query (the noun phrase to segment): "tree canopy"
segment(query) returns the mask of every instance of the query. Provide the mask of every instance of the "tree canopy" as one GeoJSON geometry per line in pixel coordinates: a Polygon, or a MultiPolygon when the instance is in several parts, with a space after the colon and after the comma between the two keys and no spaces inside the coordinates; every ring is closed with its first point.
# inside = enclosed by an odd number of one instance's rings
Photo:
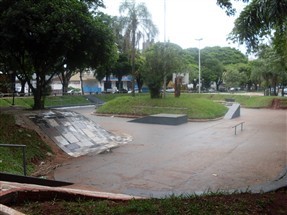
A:
{"type": "Polygon", "coordinates": [[[65,64],[70,68],[82,67],[83,65],[93,67],[107,63],[116,56],[116,48],[114,42],[114,35],[100,16],[93,16],[86,3],[94,3],[98,4],[102,1],[88,1],[68,0],[70,1],[54,0],[49,1],[43,0],[36,1],[30,0],[1,0],[0,5],[0,60],[17,73],[20,73],[24,75],[34,95],[34,109],[40,109],[44,108],[44,95],[52,77],[59,72],[62,71],[65,64]],[[36,76],[36,84],[32,84],[31,75],[33,72],[36,76]]]}
{"type": "MultiPolygon", "coordinates": [[[[259,46],[264,38],[268,37],[274,40],[282,42],[280,44],[281,47],[283,40],[279,39],[283,37],[286,38],[286,26],[287,8],[287,0],[270,0],[266,1],[252,0],[241,0],[244,2],[250,2],[243,10],[238,17],[235,22],[235,26],[231,34],[230,38],[237,42],[241,43],[245,43],[249,51],[255,51],[259,46]]],[[[234,9],[230,0],[217,0],[217,3],[222,7],[226,9],[227,14],[234,14],[234,9]]],[[[285,38],[284,42],[286,48],[286,39],[285,38]]],[[[279,44],[277,44],[278,48],[279,50],[279,44]]]]}
{"type": "Polygon", "coordinates": [[[131,72],[133,76],[133,81],[132,86],[134,95],[135,78],[136,68],[135,70],[136,50],[136,46],[141,40],[141,39],[149,41],[153,39],[157,35],[158,31],[152,21],[151,16],[145,4],[141,3],[137,4],[134,0],[126,0],[121,3],[119,10],[121,14],[120,21],[123,28],[124,36],[124,43],[125,41],[124,48],[125,52],[130,54],[131,58],[131,72]],[[146,37],[146,39],[143,38],[146,37]]]}
{"type": "Polygon", "coordinates": [[[182,58],[183,53],[181,47],[175,44],[171,43],[164,43],[158,42],[146,50],[145,55],[145,61],[143,67],[143,71],[142,76],[143,74],[144,82],[148,85],[150,92],[151,98],[160,98],[160,89],[162,88],[163,84],[164,77],[168,75],[173,73],[177,73],[181,72],[181,69],[183,65],[182,58]]]}

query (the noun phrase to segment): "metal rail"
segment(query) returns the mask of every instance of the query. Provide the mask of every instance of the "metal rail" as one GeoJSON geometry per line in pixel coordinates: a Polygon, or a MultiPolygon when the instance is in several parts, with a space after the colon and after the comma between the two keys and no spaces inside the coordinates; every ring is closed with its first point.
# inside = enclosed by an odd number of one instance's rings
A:
{"type": "Polygon", "coordinates": [[[233,128],[235,128],[235,136],[237,133],[237,128],[240,124],[241,126],[241,132],[243,129],[243,124],[246,122],[242,122],[232,127],[233,128]]]}

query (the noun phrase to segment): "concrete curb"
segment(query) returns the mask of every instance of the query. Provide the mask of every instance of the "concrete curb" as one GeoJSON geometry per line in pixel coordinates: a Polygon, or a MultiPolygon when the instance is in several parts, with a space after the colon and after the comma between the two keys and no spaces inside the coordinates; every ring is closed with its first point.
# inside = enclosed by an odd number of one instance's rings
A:
{"type": "Polygon", "coordinates": [[[0,214],[7,215],[26,215],[22,213],[11,208],[4,205],[0,204],[0,214]]]}
{"type": "Polygon", "coordinates": [[[106,199],[113,200],[126,201],[134,199],[146,199],[142,197],[111,193],[96,191],[87,190],[76,188],[71,187],[67,188],[57,187],[56,188],[37,185],[25,184],[16,183],[0,181],[0,214],[9,215],[20,215],[24,214],[2,204],[8,204],[12,202],[21,202],[30,200],[31,201],[42,201],[49,200],[57,198],[58,199],[68,200],[80,198],[85,199],[106,199]]]}

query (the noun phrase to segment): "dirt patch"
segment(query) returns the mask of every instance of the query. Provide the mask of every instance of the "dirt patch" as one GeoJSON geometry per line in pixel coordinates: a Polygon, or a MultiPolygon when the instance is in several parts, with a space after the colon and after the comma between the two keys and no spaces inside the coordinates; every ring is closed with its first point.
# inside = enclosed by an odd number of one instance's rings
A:
{"type": "Polygon", "coordinates": [[[272,106],[272,109],[280,109],[280,99],[273,99],[272,104],[271,108],[272,106]]]}
{"type": "Polygon", "coordinates": [[[274,98],[272,102],[271,108],[274,109],[287,109],[287,101],[286,99],[274,98]]]}

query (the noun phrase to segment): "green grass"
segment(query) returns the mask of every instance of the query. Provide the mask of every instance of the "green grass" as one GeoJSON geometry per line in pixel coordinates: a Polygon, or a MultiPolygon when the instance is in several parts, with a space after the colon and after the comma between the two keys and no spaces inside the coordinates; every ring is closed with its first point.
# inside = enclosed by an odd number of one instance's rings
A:
{"type": "Polygon", "coordinates": [[[187,114],[189,118],[215,118],[221,116],[226,112],[226,108],[209,100],[205,99],[190,99],[183,96],[179,98],[174,98],[173,96],[169,96],[164,99],[152,99],[147,95],[143,96],[137,96],[133,97],[129,96],[124,96],[116,98],[106,103],[102,106],[97,109],[97,113],[106,114],[118,114],[141,115],[148,115],[162,113],[187,114]]]}
{"type": "Polygon", "coordinates": [[[68,201],[57,199],[56,198],[50,201],[42,202],[28,202],[12,207],[26,214],[45,215],[62,214],[63,210],[69,215],[78,214],[115,214],[119,215],[132,214],[195,214],[280,214],[278,213],[284,214],[287,212],[286,201],[287,191],[285,190],[275,192],[260,194],[243,193],[225,194],[220,193],[206,194],[201,196],[193,195],[175,197],[177,196],[170,196],[162,199],[148,198],[150,199],[123,201],[103,200],[99,199],[95,200],[91,200],[77,199],[73,201],[68,201]]]}
{"type": "MultiPolygon", "coordinates": [[[[0,114],[0,144],[15,144],[26,145],[27,174],[31,174],[40,161],[46,160],[47,152],[52,152],[50,148],[42,141],[38,134],[34,131],[22,128],[16,125],[14,116],[9,114],[0,114]]],[[[14,148],[0,147],[0,172],[4,172],[14,174],[23,174],[22,155],[22,149],[13,147],[14,148]]]]}
{"type": "MultiPolygon", "coordinates": [[[[91,104],[87,99],[85,96],[79,95],[67,95],[63,96],[47,96],[45,99],[45,107],[47,108],[49,107],[73,105],[84,105],[91,104]]],[[[15,96],[14,101],[15,106],[18,106],[26,108],[32,108],[34,103],[33,97],[16,97],[15,96]]],[[[13,97],[2,97],[4,98],[0,98],[0,107],[7,107],[12,106],[13,101],[13,97]]]]}
{"type": "MultiPolygon", "coordinates": [[[[131,94],[115,94],[109,93],[107,94],[96,94],[95,96],[105,102],[107,102],[119,97],[132,96],[131,94]]],[[[137,94],[137,96],[141,96],[145,95],[144,96],[148,94],[140,93],[142,94],[137,94]]]]}
{"type": "Polygon", "coordinates": [[[145,95],[137,96],[133,97],[128,95],[127,96],[115,97],[102,106],[97,109],[97,113],[106,114],[118,114],[141,115],[148,115],[162,113],[187,114],[189,119],[212,119],[216,118],[221,117],[226,113],[227,109],[224,105],[221,104],[217,101],[224,101],[225,98],[233,98],[245,107],[253,108],[258,107],[269,107],[272,103],[273,98],[260,96],[253,97],[245,96],[234,95],[210,94],[182,94],[178,99],[169,93],[165,99],[150,99],[149,95],[145,95]]]}
{"type": "MultiPolygon", "coordinates": [[[[248,96],[233,94],[200,94],[186,93],[182,93],[180,98],[177,99],[184,105],[188,102],[181,102],[182,99],[192,100],[197,99],[204,99],[216,101],[223,101],[227,98],[233,98],[236,102],[240,103],[243,107],[250,108],[265,108],[270,107],[274,98],[277,98],[283,101],[283,107],[284,105],[284,101],[287,101],[287,97],[281,97],[259,96],[248,96]]],[[[45,107],[61,106],[72,105],[82,105],[91,104],[86,98],[85,96],[79,95],[66,95],[64,96],[49,96],[45,98],[45,107]]],[[[15,102],[14,100],[15,105],[27,108],[32,108],[34,102],[32,97],[15,97],[15,102]]],[[[108,102],[117,98],[122,97],[132,97],[131,94],[99,94],[95,96],[104,101],[108,102]]],[[[12,97],[4,97],[0,99],[0,107],[8,107],[12,105],[12,97]]],[[[136,94],[135,98],[139,98],[144,97],[144,98],[149,97],[149,94],[136,94]]],[[[167,98],[173,97],[173,94],[167,94],[167,98]]],[[[151,103],[156,103],[152,101],[151,103]]],[[[167,104],[170,102],[166,102],[167,104]]],[[[152,106],[153,104],[149,105],[152,106]]]]}
{"type": "Polygon", "coordinates": [[[64,96],[50,96],[46,97],[45,102],[45,107],[58,106],[76,105],[87,105],[92,103],[90,102],[89,102],[85,96],[79,95],[66,95],[64,96]]]}
{"type": "Polygon", "coordinates": [[[235,99],[235,102],[240,103],[240,105],[246,108],[267,108],[271,106],[274,98],[279,98],[285,100],[287,100],[287,97],[283,97],[263,96],[252,96],[246,95],[228,94],[188,94],[191,96],[195,98],[203,98],[212,100],[217,101],[223,101],[228,98],[235,99]]]}

